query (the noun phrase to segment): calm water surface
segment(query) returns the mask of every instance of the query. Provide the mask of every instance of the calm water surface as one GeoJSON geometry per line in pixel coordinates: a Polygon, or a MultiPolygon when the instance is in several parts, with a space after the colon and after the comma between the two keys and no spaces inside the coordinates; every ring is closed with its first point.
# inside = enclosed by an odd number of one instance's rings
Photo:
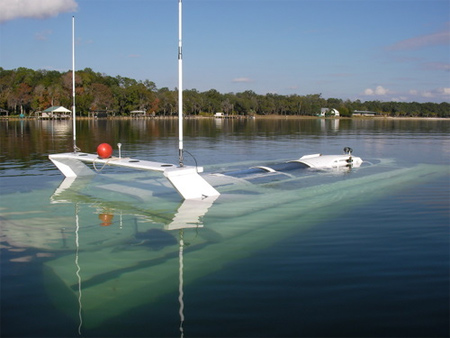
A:
{"type": "MultiPolygon", "coordinates": [[[[346,145],[366,161],[361,168],[342,171],[305,171],[230,185],[217,184],[222,196],[210,203],[185,203],[158,175],[99,165],[100,174],[90,179],[66,180],[48,159],[47,154],[72,151],[71,121],[0,121],[1,337],[417,337],[444,337],[449,336],[450,120],[332,120],[318,119],[286,120],[186,120],[185,163],[205,166],[205,172],[216,173],[298,158],[308,153],[339,154],[346,145]]],[[[78,120],[78,146],[84,152],[94,152],[99,143],[122,144],[122,156],[177,163],[177,120],[78,120]]]]}

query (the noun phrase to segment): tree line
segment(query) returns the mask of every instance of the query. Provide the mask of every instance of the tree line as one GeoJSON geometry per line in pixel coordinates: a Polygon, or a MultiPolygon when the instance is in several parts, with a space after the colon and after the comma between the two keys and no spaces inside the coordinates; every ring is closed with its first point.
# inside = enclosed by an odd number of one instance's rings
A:
{"type": "MultiPolygon", "coordinates": [[[[189,115],[210,115],[216,112],[241,115],[296,115],[313,116],[318,114],[322,108],[338,109],[341,116],[351,116],[356,111],[370,111],[388,116],[439,117],[450,117],[450,102],[434,103],[366,101],[354,101],[335,98],[323,98],[321,94],[295,95],[282,95],[271,93],[261,95],[249,90],[237,93],[221,93],[214,89],[203,92],[193,89],[183,91],[184,102],[184,114],[189,115]]],[[[75,72],[76,109],[79,115],[86,116],[91,112],[106,112],[124,116],[130,115],[131,111],[139,110],[159,116],[177,115],[177,89],[157,88],[154,82],[148,80],[142,81],[120,76],[113,77],[96,72],[89,68],[75,72]]],[[[0,67],[0,108],[14,114],[32,115],[36,112],[44,110],[51,106],[63,106],[70,109],[72,105],[72,71],[62,72],[51,70],[34,70],[23,67],[11,70],[6,70],[0,67]]]]}

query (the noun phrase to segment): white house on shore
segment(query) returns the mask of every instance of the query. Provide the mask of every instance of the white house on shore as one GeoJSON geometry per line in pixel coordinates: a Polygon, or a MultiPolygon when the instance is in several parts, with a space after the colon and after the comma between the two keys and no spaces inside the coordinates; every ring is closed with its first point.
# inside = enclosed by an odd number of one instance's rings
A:
{"type": "Polygon", "coordinates": [[[327,108],[321,108],[321,111],[319,115],[318,113],[318,116],[323,117],[328,116],[332,116],[339,117],[340,115],[339,111],[337,109],[331,108],[333,109],[327,108]]]}
{"type": "Polygon", "coordinates": [[[355,116],[361,116],[372,117],[379,116],[380,114],[376,112],[370,111],[363,111],[355,110],[352,115],[355,116]]]}
{"type": "Polygon", "coordinates": [[[38,112],[37,114],[38,118],[43,119],[67,119],[71,118],[71,115],[72,111],[62,106],[53,106],[46,109],[42,112],[38,112]]]}

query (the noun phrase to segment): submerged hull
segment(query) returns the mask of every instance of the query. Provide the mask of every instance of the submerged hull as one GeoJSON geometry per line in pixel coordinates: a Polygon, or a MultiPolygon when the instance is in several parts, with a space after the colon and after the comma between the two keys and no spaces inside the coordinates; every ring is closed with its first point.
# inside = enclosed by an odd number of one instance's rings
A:
{"type": "MultiPolygon", "coordinates": [[[[156,172],[162,173],[183,199],[188,200],[211,198],[221,195],[217,190],[200,176],[203,171],[203,167],[192,167],[172,164],[121,157],[103,157],[92,154],[77,152],[71,153],[51,154],[49,158],[67,179],[71,179],[79,177],[90,177],[95,175],[95,173],[101,171],[105,166],[114,166],[156,172]],[[86,165],[91,163],[92,169],[86,165]],[[96,166],[101,166],[100,170],[96,166]]],[[[280,163],[268,165],[264,165],[251,168],[249,174],[262,174],[266,173],[286,175],[299,169],[306,168],[319,169],[317,170],[336,169],[341,170],[356,167],[360,167],[363,162],[361,158],[353,156],[351,148],[345,147],[343,155],[324,155],[318,154],[306,155],[298,159],[280,163]]],[[[227,174],[233,177],[247,175],[248,169],[240,172],[227,174]]]]}
{"type": "Polygon", "coordinates": [[[218,270],[231,261],[248,256],[293,234],[301,232],[326,219],[331,219],[360,205],[367,204],[394,190],[425,182],[446,174],[448,170],[441,166],[420,165],[410,168],[387,167],[372,173],[370,167],[347,175],[330,173],[289,177],[285,182],[278,180],[258,185],[217,175],[204,177],[222,193],[215,201],[185,201],[181,204],[176,201],[176,194],[165,188],[151,196],[139,195],[127,180],[118,182],[109,178],[87,184],[75,185],[52,196],[52,202],[67,203],[60,208],[86,209],[78,219],[78,231],[71,230],[65,241],[80,244],[72,246],[72,252],[46,262],[46,274],[50,281],[48,286],[59,285],[58,291],[49,290],[56,304],[77,319],[81,308],[83,327],[91,328],[118,317],[134,308],[156,301],[164,295],[178,292],[180,286],[218,270]],[[108,211],[114,218],[109,227],[101,227],[92,210],[95,206],[96,210],[108,211]],[[125,235],[113,243],[110,239],[119,234],[125,235]],[[132,193],[124,194],[130,188],[132,193]],[[97,193],[95,199],[90,193],[97,193]],[[291,189],[295,184],[299,189],[291,189]]]}

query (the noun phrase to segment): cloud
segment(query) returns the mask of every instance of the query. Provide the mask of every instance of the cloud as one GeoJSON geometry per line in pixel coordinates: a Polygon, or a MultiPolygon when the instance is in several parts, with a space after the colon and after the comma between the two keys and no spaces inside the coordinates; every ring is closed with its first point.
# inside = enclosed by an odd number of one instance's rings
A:
{"type": "Polygon", "coordinates": [[[382,86],[377,86],[375,89],[369,88],[366,89],[363,94],[365,97],[370,96],[384,101],[407,102],[411,102],[415,101],[420,102],[436,101],[448,102],[450,99],[450,87],[443,87],[432,89],[425,89],[423,90],[411,89],[400,92],[397,92],[387,89],[382,86]]]}
{"type": "Polygon", "coordinates": [[[450,87],[440,87],[442,88],[438,88],[432,91],[431,90],[432,97],[437,97],[445,100],[449,100],[450,98],[450,87]]]}
{"type": "Polygon", "coordinates": [[[450,87],[445,87],[447,88],[442,88],[438,89],[443,95],[450,96],[450,87]]]}
{"type": "Polygon", "coordinates": [[[390,91],[382,86],[378,86],[374,89],[368,88],[364,90],[364,94],[370,96],[376,95],[381,96],[382,96],[386,95],[390,93],[390,91]]]}
{"type": "Polygon", "coordinates": [[[0,0],[0,23],[1,23],[19,18],[35,18],[42,19],[56,16],[61,13],[68,12],[73,12],[77,10],[78,5],[75,0],[47,0],[43,1],[35,0],[0,0]]]}
{"type": "Polygon", "coordinates": [[[387,50],[397,51],[402,50],[415,50],[431,46],[446,45],[450,44],[450,32],[447,28],[443,30],[435,33],[419,36],[408,39],[403,40],[393,44],[393,45],[387,47],[387,50]]]}
{"type": "Polygon", "coordinates": [[[408,97],[404,96],[400,96],[398,97],[394,97],[390,100],[396,102],[403,102],[401,101],[405,102],[408,101],[408,97]]]}
{"type": "Polygon", "coordinates": [[[426,70],[437,70],[450,71],[450,63],[434,62],[428,62],[430,63],[425,63],[421,66],[426,70]]]}
{"type": "Polygon", "coordinates": [[[450,98],[450,87],[441,87],[435,89],[420,91],[414,89],[410,90],[409,90],[408,94],[410,95],[412,100],[419,98],[432,99],[449,100],[450,98]]]}
{"type": "Polygon", "coordinates": [[[240,78],[235,78],[231,81],[234,83],[248,83],[253,81],[249,78],[245,77],[238,77],[240,78]]]}
{"type": "Polygon", "coordinates": [[[51,30],[46,30],[39,32],[35,33],[35,39],[43,41],[48,39],[48,36],[52,34],[54,32],[51,30]]]}

